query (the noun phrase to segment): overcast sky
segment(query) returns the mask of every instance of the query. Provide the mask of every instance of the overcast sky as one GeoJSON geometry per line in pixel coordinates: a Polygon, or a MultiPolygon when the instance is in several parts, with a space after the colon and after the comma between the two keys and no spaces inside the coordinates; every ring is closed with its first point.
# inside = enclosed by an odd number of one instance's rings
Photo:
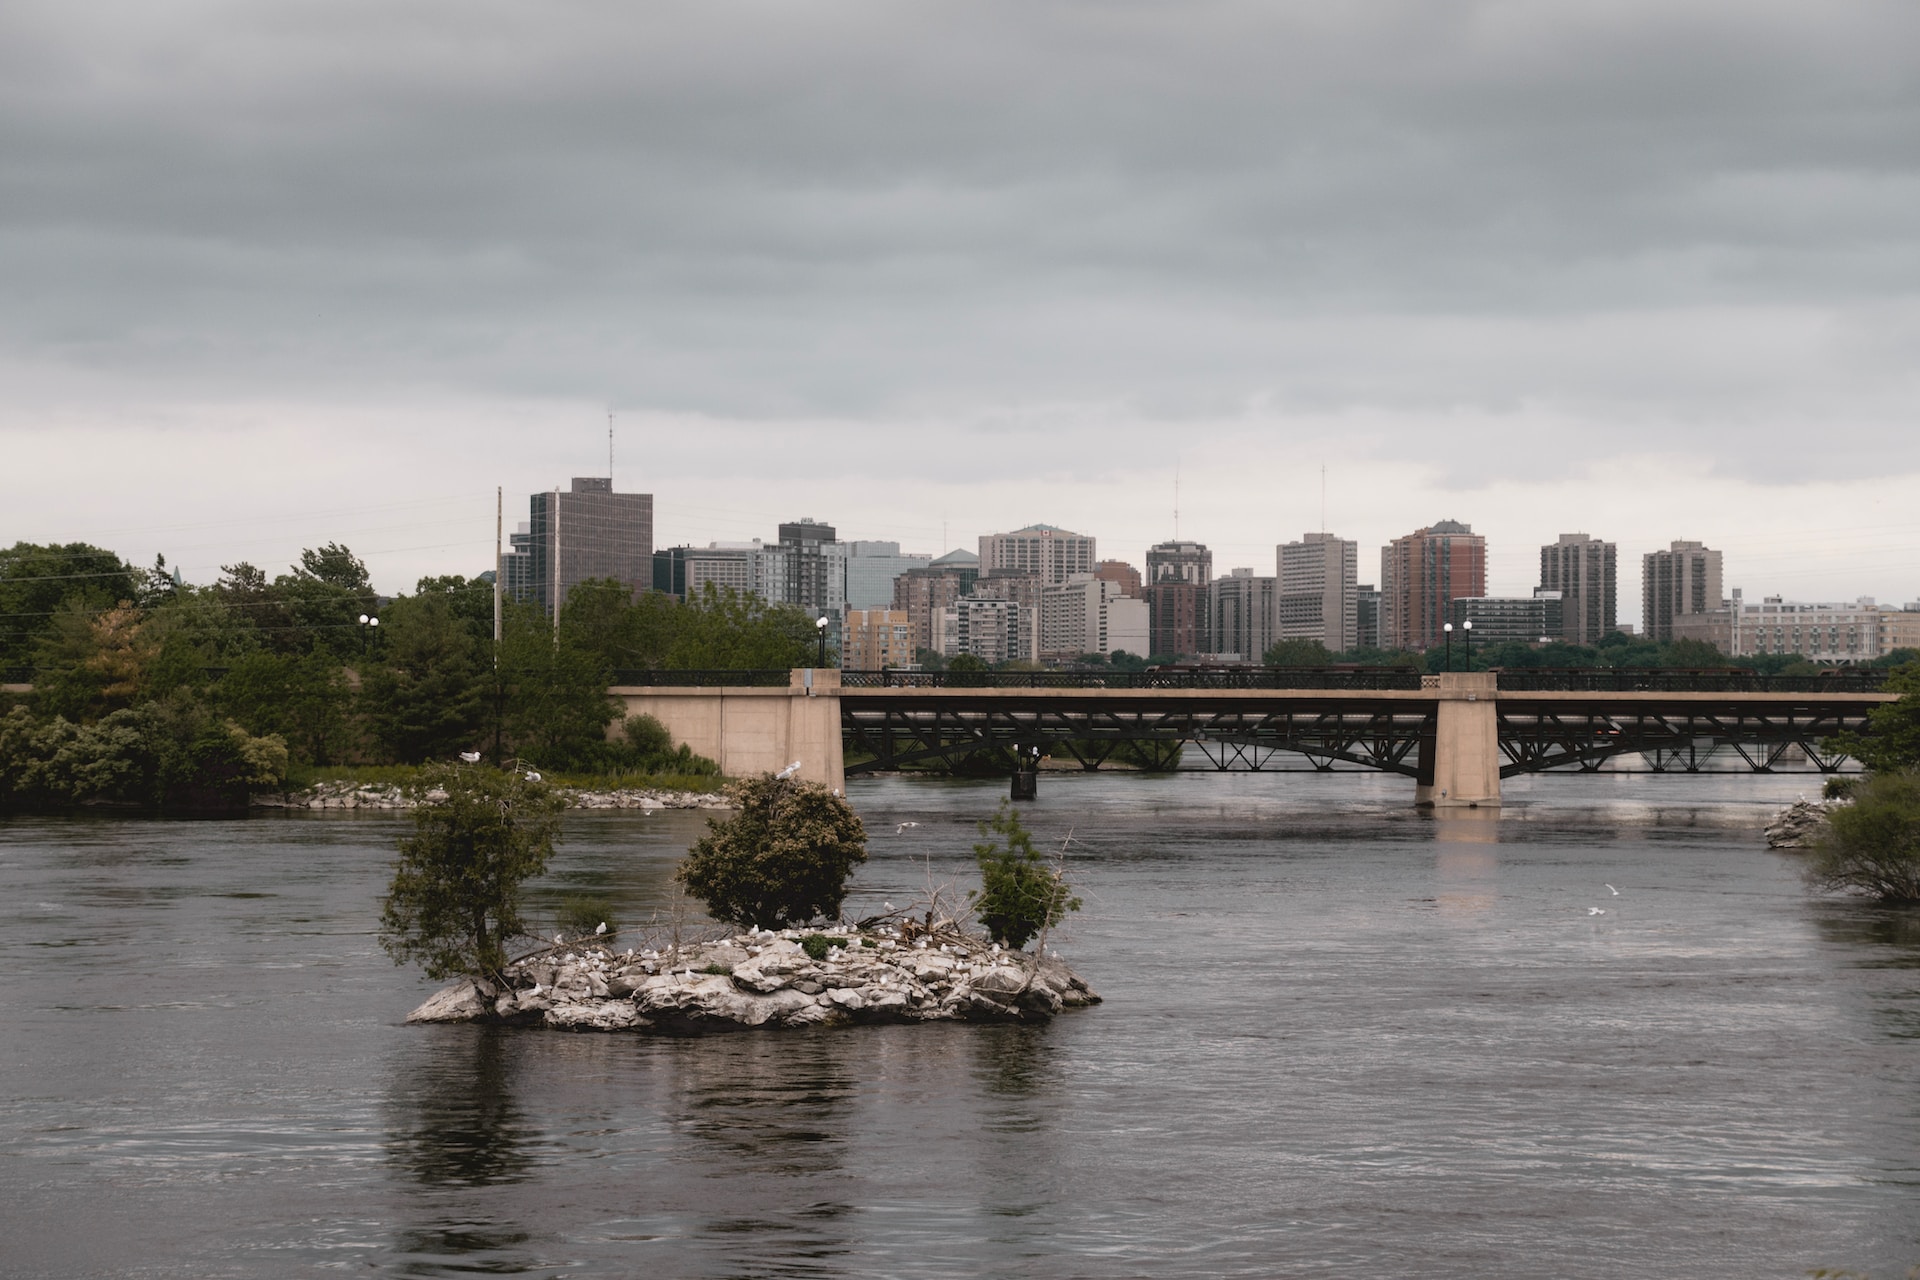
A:
{"type": "Polygon", "coordinates": [[[656,493],[658,543],[751,538],[802,514],[929,552],[1038,520],[1098,535],[1102,553],[1140,563],[1148,544],[1178,532],[1213,546],[1216,566],[1272,570],[1274,542],[1320,527],[1323,464],[1328,528],[1359,540],[1365,579],[1385,538],[1449,517],[1488,535],[1495,592],[1534,586],[1539,543],[1577,529],[1621,543],[1623,620],[1638,619],[1638,554],[1684,536],[1726,551],[1728,586],[1800,599],[1920,596],[1920,4],[1686,0],[938,3],[86,2],[10,0],[0,17],[0,542],[90,540],[144,561],[161,551],[199,582],[241,557],[278,570],[304,546],[338,538],[366,556],[382,589],[491,565],[495,485],[522,520],[528,492],[606,470],[606,413],[617,415],[617,487],[656,493]]]}

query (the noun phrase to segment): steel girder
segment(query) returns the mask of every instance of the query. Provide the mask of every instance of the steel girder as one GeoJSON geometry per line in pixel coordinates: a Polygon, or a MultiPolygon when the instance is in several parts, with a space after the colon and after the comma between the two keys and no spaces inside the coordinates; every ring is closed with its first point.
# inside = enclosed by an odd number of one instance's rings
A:
{"type": "Polygon", "coordinates": [[[1501,768],[1502,777],[1567,768],[1592,772],[1611,758],[1640,754],[1654,772],[1772,772],[1801,752],[1817,772],[1836,772],[1847,757],[1823,750],[1822,741],[1840,733],[1865,727],[1867,709],[1812,706],[1649,706],[1588,713],[1528,706],[1523,702],[1503,699],[1498,706],[1499,744],[1508,761],[1501,768]],[[1709,770],[1702,767],[1715,758],[1739,760],[1732,769],[1709,770]]]}
{"type": "Polygon", "coordinates": [[[1011,768],[1015,751],[1032,748],[1069,754],[1087,769],[1098,768],[1122,742],[1147,745],[1159,768],[1172,768],[1182,743],[1194,743],[1218,770],[1238,764],[1259,770],[1277,751],[1302,754],[1323,770],[1337,761],[1410,776],[1417,775],[1416,750],[1423,736],[1431,736],[1433,712],[1427,707],[1392,709],[1275,703],[1194,705],[1183,700],[1127,705],[1033,703],[1002,697],[959,701],[843,700],[842,719],[848,746],[874,758],[847,766],[848,774],[889,770],[912,764],[938,763],[952,769],[986,753],[1011,768]]]}

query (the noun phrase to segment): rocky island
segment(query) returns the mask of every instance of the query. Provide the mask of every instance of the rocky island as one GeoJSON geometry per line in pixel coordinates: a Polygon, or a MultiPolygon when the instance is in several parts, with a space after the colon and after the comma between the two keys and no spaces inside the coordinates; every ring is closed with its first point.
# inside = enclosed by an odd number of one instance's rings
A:
{"type": "Polygon", "coordinates": [[[956,929],[925,930],[910,921],[864,929],[844,926],[820,930],[752,931],[712,941],[620,952],[593,939],[560,945],[514,960],[500,981],[465,977],[432,996],[409,1015],[408,1022],[492,1022],[588,1031],[688,1034],[712,1031],[866,1023],[938,1021],[1044,1021],[1063,1010],[1099,1003],[1100,998],[1058,956],[1008,950],[956,929]]]}

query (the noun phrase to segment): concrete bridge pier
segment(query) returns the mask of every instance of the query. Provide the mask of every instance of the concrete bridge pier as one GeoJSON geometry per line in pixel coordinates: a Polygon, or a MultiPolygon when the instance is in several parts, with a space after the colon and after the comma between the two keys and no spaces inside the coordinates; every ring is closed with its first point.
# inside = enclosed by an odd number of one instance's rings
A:
{"type": "Polygon", "coordinates": [[[631,715],[650,714],[661,722],[677,742],[716,762],[725,775],[736,777],[779,771],[796,761],[802,766],[796,776],[844,793],[845,777],[838,669],[793,669],[787,687],[616,686],[609,691],[631,715]]]}
{"type": "Polygon", "coordinates": [[[1421,758],[1415,800],[1418,806],[1440,808],[1495,808],[1501,805],[1501,754],[1498,738],[1496,674],[1486,673],[1447,673],[1423,678],[1423,691],[1430,691],[1438,698],[1433,737],[1421,743],[1421,758]]]}

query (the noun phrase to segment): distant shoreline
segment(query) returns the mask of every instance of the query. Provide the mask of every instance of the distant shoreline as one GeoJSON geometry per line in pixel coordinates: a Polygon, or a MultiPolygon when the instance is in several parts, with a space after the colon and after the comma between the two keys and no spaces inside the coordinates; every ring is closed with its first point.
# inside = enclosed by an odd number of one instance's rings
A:
{"type": "MultiPolygon", "coordinates": [[[[255,794],[249,805],[254,810],[303,810],[308,811],[401,810],[414,808],[416,801],[397,784],[362,784],[349,781],[327,781],[293,792],[255,794]]],[[[557,786],[555,790],[569,809],[610,810],[723,809],[731,806],[725,793],[670,789],[624,788],[601,790],[557,786]]]]}

